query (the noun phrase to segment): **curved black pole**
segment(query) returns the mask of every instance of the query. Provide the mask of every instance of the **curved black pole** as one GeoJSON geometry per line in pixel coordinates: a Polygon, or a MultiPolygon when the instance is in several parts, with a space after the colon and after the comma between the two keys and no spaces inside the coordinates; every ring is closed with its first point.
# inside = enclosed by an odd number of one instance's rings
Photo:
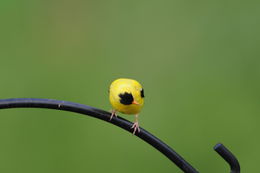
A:
{"type": "MultiPolygon", "coordinates": [[[[27,107],[34,108],[44,108],[62,110],[78,113],[91,116],[105,121],[113,124],[131,133],[132,133],[132,128],[131,130],[132,123],[118,116],[118,118],[114,118],[110,121],[109,121],[111,113],[92,107],[86,105],[63,101],[48,99],[25,98],[16,98],[12,99],[4,99],[0,100],[0,109],[13,108],[23,108],[27,107]]],[[[198,171],[194,168],[177,153],[171,148],[160,140],[142,128],[139,128],[142,130],[138,133],[136,133],[136,137],[137,136],[151,145],[162,153],[167,157],[180,168],[183,172],[188,173],[198,173],[198,171]]]]}
{"type": "Polygon", "coordinates": [[[224,159],[229,163],[231,170],[230,172],[233,173],[240,173],[240,166],[238,161],[234,155],[223,145],[223,144],[219,143],[215,145],[214,150],[224,159]]]}

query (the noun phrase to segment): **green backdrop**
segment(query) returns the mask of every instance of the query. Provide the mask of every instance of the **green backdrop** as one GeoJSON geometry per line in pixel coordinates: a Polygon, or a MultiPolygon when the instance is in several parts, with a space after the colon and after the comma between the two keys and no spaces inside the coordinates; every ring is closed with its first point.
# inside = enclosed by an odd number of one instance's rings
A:
{"type": "MultiPolygon", "coordinates": [[[[140,115],[140,125],[172,147],[196,168],[201,172],[209,172],[214,173],[229,172],[229,167],[213,150],[213,146],[218,142],[225,144],[238,158],[244,172],[251,173],[258,171],[260,136],[259,138],[260,104],[260,58],[259,44],[260,38],[259,1],[182,1],[178,0],[148,1],[142,0],[136,1],[100,0],[96,1],[70,0],[0,0],[0,73],[1,79],[0,92],[1,98],[31,97],[36,98],[50,98],[81,103],[107,110],[111,109],[108,99],[108,87],[113,80],[120,77],[134,78],[143,84],[145,92],[145,106],[140,115]]],[[[0,111],[0,172],[9,173],[64,173],[109,172],[118,173],[147,172],[151,173],[164,172],[182,172],[164,156],[147,144],[129,133],[109,124],[96,119],[73,113],[42,109],[10,109],[0,111]]],[[[133,121],[134,116],[119,115],[133,121]]]]}

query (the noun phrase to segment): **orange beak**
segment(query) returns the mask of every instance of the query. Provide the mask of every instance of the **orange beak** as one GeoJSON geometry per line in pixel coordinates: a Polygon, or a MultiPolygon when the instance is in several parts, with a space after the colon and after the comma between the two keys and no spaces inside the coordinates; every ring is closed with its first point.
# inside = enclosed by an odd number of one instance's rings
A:
{"type": "Polygon", "coordinates": [[[139,105],[139,103],[138,102],[134,100],[132,103],[132,104],[139,105]]]}

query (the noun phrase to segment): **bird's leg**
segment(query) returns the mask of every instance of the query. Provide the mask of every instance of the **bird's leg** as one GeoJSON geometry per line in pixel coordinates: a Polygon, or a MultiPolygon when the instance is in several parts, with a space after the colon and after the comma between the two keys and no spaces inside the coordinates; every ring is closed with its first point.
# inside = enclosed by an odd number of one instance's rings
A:
{"type": "Polygon", "coordinates": [[[116,110],[114,109],[112,109],[110,118],[110,122],[112,120],[113,116],[117,117],[116,112],[116,110]]]}
{"type": "Polygon", "coordinates": [[[130,127],[134,129],[133,134],[134,135],[137,129],[138,132],[140,132],[140,129],[138,121],[138,114],[136,114],[135,117],[135,121],[132,126],[133,127],[130,127]]]}

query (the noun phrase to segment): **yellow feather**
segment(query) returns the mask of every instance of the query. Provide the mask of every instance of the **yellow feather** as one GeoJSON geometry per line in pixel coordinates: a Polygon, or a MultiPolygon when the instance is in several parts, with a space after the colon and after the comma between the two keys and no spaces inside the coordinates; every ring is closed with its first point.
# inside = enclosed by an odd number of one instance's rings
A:
{"type": "Polygon", "coordinates": [[[142,97],[141,92],[143,89],[140,83],[133,79],[119,78],[111,83],[109,91],[109,99],[111,104],[115,111],[118,111],[125,114],[138,114],[141,110],[143,106],[144,102],[144,98],[142,97]],[[139,104],[123,104],[120,95],[121,94],[122,95],[126,93],[131,94],[133,97],[134,101],[138,103],[139,104]]]}

